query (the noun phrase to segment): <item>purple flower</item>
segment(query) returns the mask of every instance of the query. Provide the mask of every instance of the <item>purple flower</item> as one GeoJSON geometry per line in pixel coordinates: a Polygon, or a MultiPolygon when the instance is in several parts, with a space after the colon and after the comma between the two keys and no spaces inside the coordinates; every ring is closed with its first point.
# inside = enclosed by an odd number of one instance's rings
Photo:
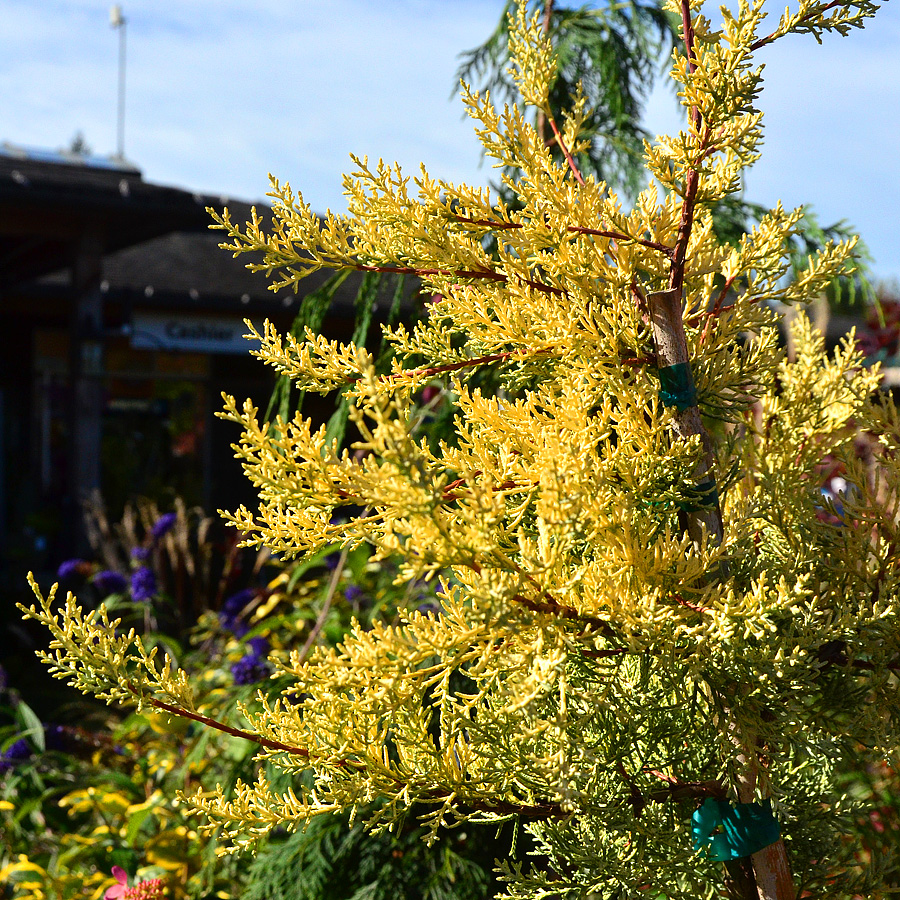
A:
{"type": "Polygon", "coordinates": [[[121,573],[111,570],[105,570],[98,573],[93,577],[92,582],[101,595],[105,597],[114,593],[121,593],[125,591],[127,587],[127,580],[121,573]]]}
{"type": "Polygon", "coordinates": [[[149,560],[151,553],[150,547],[136,546],[131,551],[131,558],[137,562],[144,563],[149,560]]]}
{"type": "Polygon", "coordinates": [[[365,596],[365,591],[354,583],[347,586],[344,592],[345,599],[349,602],[353,603],[358,601],[365,596]]]}
{"type": "Polygon", "coordinates": [[[70,559],[61,563],[57,571],[57,577],[60,581],[64,581],[80,573],[80,568],[85,565],[85,561],[78,559],[70,559]]]}
{"type": "Polygon", "coordinates": [[[256,636],[247,640],[247,645],[251,647],[254,654],[260,657],[262,657],[269,653],[271,646],[268,640],[264,637],[260,636],[256,636]]]}
{"type": "Polygon", "coordinates": [[[269,676],[271,669],[267,662],[255,654],[251,653],[243,657],[231,666],[231,670],[235,685],[250,685],[263,680],[269,676]]]}
{"type": "Polygon", "coordinates": [[[256,591],[248,587],[226,598],[219,614],[220,625],[224,629],[230,631],[239,638],[244,636],[248,632],[248,627],[240,618],[240,614],[256,595],[256,591]]]}
{"type": "Polygon", "coordinates": [[[241,638],[249,631],[248,625],[241,620],[235,615],[230,615],[223,611],[219,615],[220,624],[223,629],[232,632],[236,637],[241,638]]]}
{"type": "Polygon", "coordinates": [[[253,589],[247,588],[236,593],[230,596],[223,601],[222,611],[227,613],[233,616],[239,614],[244,608],[254,597],[256,593],[253,589]]]}
{"type": "Polygon", "coordinates": [[[151,536],[154,542],[159,540],[173,528],[177,520],[177,514],[173,512],[162,515],[154,524],[151,530],[151,536]]]}
{"type": "Polygon", "coordinates": [[[134,571],[131,576],[131,591],[133,600],[140,602],[145,602],[150,600],[157,592],[157,585],[156,578],[152,570],[146,566],[142,566],[134,571]]]}
{"type": "Polygon", "coordinates": [[[33,754],[30,746],[26,740],[23,738],[16,741],[8,747],[6,751],[0,753],[0,772],[5,772],[12,768],[18,763],[27,759],[33,754]]]}
{"type": "Polygon", "coordinates": [[[45,748],[49,751],[60,751],[64,750],[67,742],[67,736],[65,727],[60,725],[44,724],[44,730],[45,748]]]}

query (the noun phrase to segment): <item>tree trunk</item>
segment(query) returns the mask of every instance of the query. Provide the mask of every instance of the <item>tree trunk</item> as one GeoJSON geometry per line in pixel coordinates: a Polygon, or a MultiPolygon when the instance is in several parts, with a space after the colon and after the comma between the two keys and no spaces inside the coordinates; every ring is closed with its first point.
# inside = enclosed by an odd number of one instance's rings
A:
{"type": "MultiPolygon", "coordinates": [[[[720,506],[715,490],[715,456],[711,440],[704,426],[697,406],[683,321],[682,292],[681,287],[649,294],[647,298],[659,369],[663,370],[675,366],[683,367],[684,376],[680,385],[680,402],[676,402],[673,431],[678,438],[699,435],[705,454],[694,473],[695,485],[704,485],[704,490],[711,499],[708,506],[687,512],[685,528],[697,547],[705,540],[720,544],[725,536],[720,506]]],[[[797,900],[783,839],[753,854],[747,866],[729,866],[729,874],[733,887],[744,900],[797,900]]],[[[758,760],[754,747],[747,749],[747,769],[736,785],[739,803],[753,802],[758,760]]],[[[727,570],[724,566],[720,568],[720,577],[727,577],[727,570]]]]}

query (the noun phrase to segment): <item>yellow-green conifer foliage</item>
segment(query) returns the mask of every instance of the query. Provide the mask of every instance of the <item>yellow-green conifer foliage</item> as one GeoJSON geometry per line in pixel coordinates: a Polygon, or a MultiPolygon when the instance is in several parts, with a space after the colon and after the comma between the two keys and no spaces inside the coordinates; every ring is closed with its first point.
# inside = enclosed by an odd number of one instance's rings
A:
{"type": "MultiPolygon", "coordinates": [[[[439,613],[413,613],[394,626],[353,631],[342,644],[284,667],[297,681],[287,697],[250,719],[265,755],[298,776],[296,790],[278,794],[264,781],[187,799],[242,844],[276,826],[301,827],[311,816],[352,807],[376,827],[393,827],[415,806],[432,826],[518,817],[535,836],[540,856],[508,867],[511,897],[671,898],[853,896],[852,869],[842,839],[850,803],[834,785],[833,764],[862,744],[878,753],[897,746],[900,581],[897,574],[900,418],[849,340],[831,356],[802,314],[794,327],[795,359],[786,359],[770,304],[807,302],[852,262],[853,242],[828,245],[796,280],[788,281],[787,244],[801,213],[777,207],[735,247],[717,241],[710,206],[739,188],[743,171],[757,159],[763,126],[757,104],[766,45],[788,34],[849,31],[876,10],[867,0],[803,0],[767,32],[762,0],[742,1],[713,25],[699,0],[667,3],[683,23],[684,47],[671,68],[688,114],[685,130],[646,146],[646,169],[653,182],[627,210],[606,186],[556,163],[519,107],[501,109],[464,87],[463,99],[487,153],[498,165],[517,168],[515,211],[481,190],[358,160],[344,183],[350,212],[319,219],[290,187],[273,181],[273,230],[218,217],[233,250],[286,286],[321,268],[417,273],[436,298],[424,322],[391,330],[393,372],[378,376],[367,350],[309,334],[298,342],[265,326],[259,356],[306,391],[345,390],[360,440],[344,451],[302,417],[268,426],[251,404],[227,399],[225,415],[243,429],[237,449],[261,503],[228,516],[249,540],[291,557],[368,541],[381,557],[401,560],[401,579],[440,579],[444,600],[439,613]],[[739,805],[769,800],[784,837],[723,864],[692,844],[691,814],[708,798],[739,805]],[[456,406],[455,433],[435,448],[418,432],[417,391],[440,378],[456,406]],[[838,509],[820,493],[822,465],[842,463],[851,486],[838,509]],[[489,395],[469,386],[474,372],[493,367],[502,388],[489,395]],[[862,430],[874,436],[865,456],[853,444],[862,430]],[[364,510],[344,524],[332,518],[345,507],[364,510]],[[300,772],[313,771],[314,787],[301,787],[300,772]]],[[[53,629],[56,674],[113,700],[195,710],[189,683],[71,599],[57,615],[47,601],[28,613],[53,629]]],[[[547,100],[555,65],[552,47],[523,5],[512,23],[514,68],[523,101],[552,116],[547,100]]],[[[559,145],[574,154],[584,111],[578,102],[564,121],[550,123],[559,145]]]]}

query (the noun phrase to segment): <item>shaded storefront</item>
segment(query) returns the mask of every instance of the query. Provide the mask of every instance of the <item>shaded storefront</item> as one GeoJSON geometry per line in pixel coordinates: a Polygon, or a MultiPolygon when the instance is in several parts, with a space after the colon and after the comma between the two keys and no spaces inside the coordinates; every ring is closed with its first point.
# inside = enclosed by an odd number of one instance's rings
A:
{"type": "MultiPolygon", "coordinates": [[[[78,548],[82,500],[100,491],[113,517],[127,500],[142,494],[166,503],[176,494],[209,510],[254,502],[230,445],[238,438],[236,426],[217,419],[222,391],[266,406],[273,384],[271,372],[250,354],[243,321],[271,320],[281,329],[289,329],[301,302],[297,294],[269,292],[265,277],[247,272],[243,261],[218,248],[220,233],[211,231],[206,206],[231,208],[235,221],[249,217],[249,205],[146,183],[136,169],[108,160],[29,152],[4,145],[0,150],[0,328],[0,587],[19,593],[25,570],[50,570],[78,548]]],[[[323,330],[337,339],[350,338],[356,283],[344,283],[323,330]]],[[[325,274],[303,285],[309,291],[325,280],[325,274]]]]}

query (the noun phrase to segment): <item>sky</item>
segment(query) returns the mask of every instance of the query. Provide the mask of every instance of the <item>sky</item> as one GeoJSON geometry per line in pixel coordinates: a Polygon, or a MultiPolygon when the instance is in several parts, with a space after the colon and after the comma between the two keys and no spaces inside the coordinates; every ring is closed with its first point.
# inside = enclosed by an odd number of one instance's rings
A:
{"type": "MultiPolygon", "coordinates": [[[[345,209],[340,176],[351,167],[348,153],[399,163],[412,175],[423,161],[433,177],[481,185],[492,179],[492,170],[480,162],[479,145],[454,89],[459,53],[482,42],[497,24],[503,0],[283,0],[125,0],[121,5],[126,21],[126,75],[125,154],[151,182],[249,201],[263,201],[270,173],[292,184],[317,211],[345,209]]],[[[826,35],[822,47],[810,36],[790,36],[760,52],[766,86],[759,103],[765,114],[763,158],[746,176],[745,198],[771,206],[780,198],[787,207],[810,203],[823,225],[846,219],[862,236],[872,253],[874,278],[900,284],[900,4],[887,2],[867,29],[847,36],[826,35]]],[[[64,148],[80,132],[95,154],[115,153],[119,35],[110,25],[110,3],[103,0],[0,0],[0,142],[44,149],[64,148]]],[[[643,125],[654,135],[679,128],[681,112],[663,78],[649,100],[643,125]]],[[[781,13],[781,3],[774,3],[772,17],[781,13]]]]}

